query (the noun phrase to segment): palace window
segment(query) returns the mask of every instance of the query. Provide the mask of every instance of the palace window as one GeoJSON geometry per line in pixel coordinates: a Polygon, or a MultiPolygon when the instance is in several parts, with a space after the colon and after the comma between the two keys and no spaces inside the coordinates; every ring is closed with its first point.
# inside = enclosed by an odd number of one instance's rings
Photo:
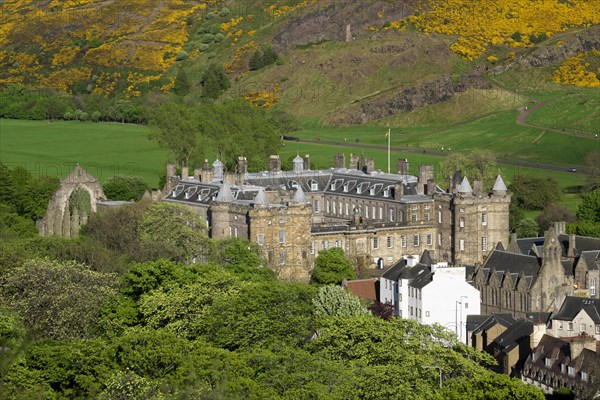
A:
{"type": "Polygon", "coordinates": [[[264,234],[260,234],[258,235],[257,236],[257,242],[259,246],[263,246],[264,244],[264,238],[265,238],[264,234]]]}
{"type": "Polygon", "coordinates": [[[427,245],[432,245],[433,243],[433,239],[432,234],[427,234],[427,245]]]}
{"type": "Polygon", "coordinates": [[[412,213],[411,218],[412,221],[415,222],[416,222],[418,217],[416,213],[412,213]]]}
{"type": "Polygon", "coordinates": [[[589,290],[590,296],[595,296],[596,294],[596,279],[594,278],[590,278],[590,283],[589,290]]]}
{"type": "Polygon", "coordinates": [[[285,243],[285,230],[279,230],[279,243],[281,244],[285,243]]]}
{"type": "Polygon", "coordinates": [[[340,248],[341,246],[341,242],[339,239],[335,241],[335,246],[336,248],[340,248]]]}
{"type": "Polygon", "coordinates": [[[379,249],[379,242],[378,237],[374,237],[373,240],[373,249],[379,249]]]}
{"type": "Polygon", "coordinates": [[[315,212],[320,212],[320,201],[318,200],[316,200],[314,204],[315,206],[315,212]]]}
{"type": "Polygon", "coordinates": [[[420,245],[420,235],[416,234],[414,235],[413,236],[413,245],[416,247],[420,245]]]}
{"type": "Polygon", "coordinates": [[[487,214],[488,213],[484,212],[482,214],[482,224],[483,226],[487,226],[487,214]]]}
{"type": "Polygon", "coordinates": [[[395,209],[390,209],[389,212],[389,218],[390,222],[394,222],[395,220],[395,209]]]}
{"type": "Polygon", "coordinates": [[[315,252],[315,247],[314,242],[311,241],[309,245],[309,248],[310,254],[314,254],[315,252]]]}
{"type": "Polygon", "coordinates": [[[387,248],[392,248],[393,246],[393,237],[391,236],[387,236],[387,248]]]}
{"type": "Polygon", "coordinates": [[[573,322],[569,322],[568,325],[568,331],[573,331],[573,322]]]}
{"type": "Polygon", "coordinates": [[[426,221],[430,221],[430,215],[429,213],[425,213],[424,216],[424,220],[426,221]]]}
{"type": "Polygon", "coordinates": [[[382,220],[383,220],[383,208],[381,207],[379,207],[379,219],[382,220]]]}
{"type": "Polygon", "coordinates": [[[329,248],[329,242],[326,240],[322,242],[322,247],[325,251],[326,250],[329,248]]]}
{"type": "Polygon", "coordinates": [[[459,244],[459,249],[460,251],[464,251],[465,249],[465,243],[464,239],[460,239],[459,244]]]}
{"type": "Polygon", "coordinates": [[[442,223],[442,211],[438,211],[438,223],[442,223]]]}
{"type": "Polygon", "coordinates": [[[402,235],[401,238],[401,247],[405,248],[406,246],[407,248],[407,239],[406,235],[402,235]]]}
{"type": "Polygon", "coordinates": [[[575,371],[573,366],[568,366],[568,374],[569,376],[573,376],[575,375],[575,371]]]}
{"type": "Polygon", "coordinates": [[[460,217],[459,220],[459,226],[460,228],[464,228],[465,226],[465,219],[464,217],[460,217]]]}
{"type": "Polygon", "coordinates": [[[438,235],[438,246],[442,246],[442,235],[440,232],[438,235]]]}
{"type": "Polygon", "coordinates": [[[486,250],[487,252],[487,237],[483,236],[481,239],[481,250],[485,252],[486,250]]]}

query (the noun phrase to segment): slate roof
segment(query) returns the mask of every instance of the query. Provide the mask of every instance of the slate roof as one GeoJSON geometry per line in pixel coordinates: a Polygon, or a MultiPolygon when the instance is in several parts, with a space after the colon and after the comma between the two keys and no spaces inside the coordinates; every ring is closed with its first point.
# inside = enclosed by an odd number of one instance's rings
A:
{"type": "Polygon", "coordinates": [[[567,296],[563,302],[559,310],[552,317],[553,320],[572,321],[580,311],[584,310],[596,324],[600,324],[600,299],[594,299],[571,296],[567,296]]]}
{"type": "MultiPolygon", "coordinates": [[[[587,237],[575,235],[575,247],[578,253],[589,252],[589,251],[596,252],[600,252],[600,238],[587,237]]],[[[517,243],[522,254],[532,254],[532,246],[536,246],[538,250],[538,254],[541,254],[541,250],[545,241],[545,237],[538,237],[534,238],[525,238],[517,239],[517,243]]],[[[565,234],[559,234],[558,237],[562,247],[562,255],[565,256],[568,254],[569,246],[569,235],[565,234]]]]}
{"type": "Polygon", "coordinates": [[[506,354],[510,353],[511,350],[519,346],[519,342],[533,333],[533,323],[530,321],[525,319],[521,319],[508,326],[506,330],[493,340],[493,342],[498,350],[506,354]]]}
{"type": "Polygon", "coordinates": [[[475,329],[487,320],[491,316],[487,315],[467,315],[466,324],[467,331],[470,332],[474,331],[475,329]]]}
{"type": "Polygon", "coordinates": [[[484,330],[488,329],[496,324],[500,324],[507,327],[514,323],[515,321],[514,317],[510,314],[493,314],[491,315],[486,315],[487,318],[478,326],[473,329],[474,334],[484,330]]]}
{"type": "Polygon", "coordinates": [[[507,275],[511,276],[514,282],[515,288],[518,283],[518,276],[522,273],[528,288],[530,287],[537,277],[541,266],[540,259],[534,256],[520,254],[516,254],[511,252],[499,250],[494,250],[488,257],[482,267],[486,283],[489,282],[491,271],[495,271],[498,278],[501,283],[507,275]]]}
{"type": "Polygon", "coordinates": [[[585,262],[587,266],[588,270],[596,270],[600,269],[600,250],[596,251],[583,251],[580,256],[577,262],[585,262]]]}
{"type": "Polygon", "coordinates": [[[402,259],[393,264],[390,268],[389,268],[382,273],[381,276],[383,278],[394,281],[397,281],[404,269],[406,269],[406,260],[402,259]]]}
{"type": "Polygon", "coordinates": [[[549,321],[552,314],[551,312],[528,312],[525,317],[528,320],[534,323],[542,323],[546,324],[549,321]]]}

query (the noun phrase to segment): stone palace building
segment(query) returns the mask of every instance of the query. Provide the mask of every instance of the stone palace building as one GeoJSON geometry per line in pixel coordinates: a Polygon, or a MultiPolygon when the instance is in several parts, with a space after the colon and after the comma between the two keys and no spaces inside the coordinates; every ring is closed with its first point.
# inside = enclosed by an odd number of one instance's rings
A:
{"type": "Polygon", "coordinates": [[[248,173],[246,158],[238,157],[236,173],[224,173],[223,163],[217,159],[211,166],[208,161],[192,174],[184,166],[181,176],[176,176],[174,164],[168,165],[164,201],[190,206],[207,221],[210,237],[217,238],[237,237],[258,243],[269,266],[283,279],[308,280],[314,261],[320,250],[340,246],[360,272],[387,267],[404,256],[419,255],[426,249],[432,258],[458,264],[482,264],[490,251],[499,242],[508,247],[510,196],[500,175],[490,193],[484,192],[480,181],[469,182],[468,178],[455,173],[448,191],[442,190],[434,181],[434,171],[432,165],[420,165],[419,176],[409,175],[409,162],[405,158],[397,161],[395,173],[385,173],[375,169],[373,159],[351,154],[347,166],[345,154],[339,152],[335,157],[335,167],[327,170],[310,170],[310,156],[293,158],[293,171],[282,171],[279,156],[270,156],[268,172],[248,173]]]}

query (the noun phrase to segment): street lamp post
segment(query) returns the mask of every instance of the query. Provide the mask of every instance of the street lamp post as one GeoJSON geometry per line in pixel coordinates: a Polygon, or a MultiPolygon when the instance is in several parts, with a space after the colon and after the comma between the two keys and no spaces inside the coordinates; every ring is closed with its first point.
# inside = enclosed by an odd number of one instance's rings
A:
{"type": "Polygon", "coordinates": [[[463,298],[468,299],[468,296],[460,296],[459,300],[455,301],[455,332],[458,339],[462,342],[462,323],[463,317],[462,313],[463,307],[462,308],[463,303],[462,300],[463,298]],[[459,303],[461,307],[460,310],[460,320],[459,322],[458,315],[458,307],[459,303]],[[460,329],[460,334],[459,332],[460,329]]]}
{"type": "Polygon", "coordinates": [[[438,369],[439,371],[439,387],[442,388],[442,368],[438,366],[422,366],[423,368],[430,369],[438,369]]]}

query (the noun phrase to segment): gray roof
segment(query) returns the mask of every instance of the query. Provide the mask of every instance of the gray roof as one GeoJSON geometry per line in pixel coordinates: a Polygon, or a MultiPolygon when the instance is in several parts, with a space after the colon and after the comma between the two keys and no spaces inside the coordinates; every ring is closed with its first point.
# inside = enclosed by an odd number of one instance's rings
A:
{"type": "Polygon", "coordinates": [[[299,204],[306,204],[307,202],[304,192],[301,186],[298,186],[298,188],[292,199],[292,203],[299,204]]]}
{"type": "Polygon", "coordinates": [[[472,187],[471,186],[467,177],[465,176],[462,181],[458,189],[458,192],[461,193],[472,193],[473,191],[472,187]]]}
{"type": "Polygon", "coordinates": [[[254,203],[255,205],[268,206],[269,203],[267,199],[263,189],[261,188],[260,188],[255,198],[254,199],[254,203]]]}
{"type": "Polygon", "coordinates": [[[511,314],[491,314],[493,315],[488,315],[486,319],[478,326],[473,329],[473,333],[478,333],[479,331],[486,330],[495,325],[500,324],[507,327],[514,323],[515,321],[511,314]]]}
{"type": "Polygon", "coordinates": [[[495,183],[493,187],[493,191],[507,191],[507,188],[501,176],[499,174],[496,179],[495,183]]]}
{"type": "Polygon", "coordinates": [[[525,319],[521,319],[508,326],[504,332],[494,339],[492,343],[500,351],[507,354],[521,343],[525,338],[529,343],[529,337],[533,332],[533,323],[530,321],[525,319]]]}
{"type": "Polygon", "coordinates": [[[563,302],[558,312],[555,313],[552,317],[553,320],[573,321],[577,314],[583,310],[590,316],[595,323],[600,323],[600,299],[594,299],[571,296],[567,296],[563,302]]]}
{"type": "Polygon", "coordinates": [[[522,274],[527,279],[528,287],[537,277],[540,267],[540,261],[537,257],[521,254],[517,254],[501,250],[494,250],[489,256],[482,267],[486,277],[486,282],[489,281],[491,271],[494,270],[498,274],[501,281],[505,274],[522,274]]]}
{"type": "Polygon", "coordinates": [[[215,201],[222,202],[230,202],[234,201],[234,197],[230,187],[226,182],[224,182],[219,190],[218,194],[215,200],[215,201]]]}

